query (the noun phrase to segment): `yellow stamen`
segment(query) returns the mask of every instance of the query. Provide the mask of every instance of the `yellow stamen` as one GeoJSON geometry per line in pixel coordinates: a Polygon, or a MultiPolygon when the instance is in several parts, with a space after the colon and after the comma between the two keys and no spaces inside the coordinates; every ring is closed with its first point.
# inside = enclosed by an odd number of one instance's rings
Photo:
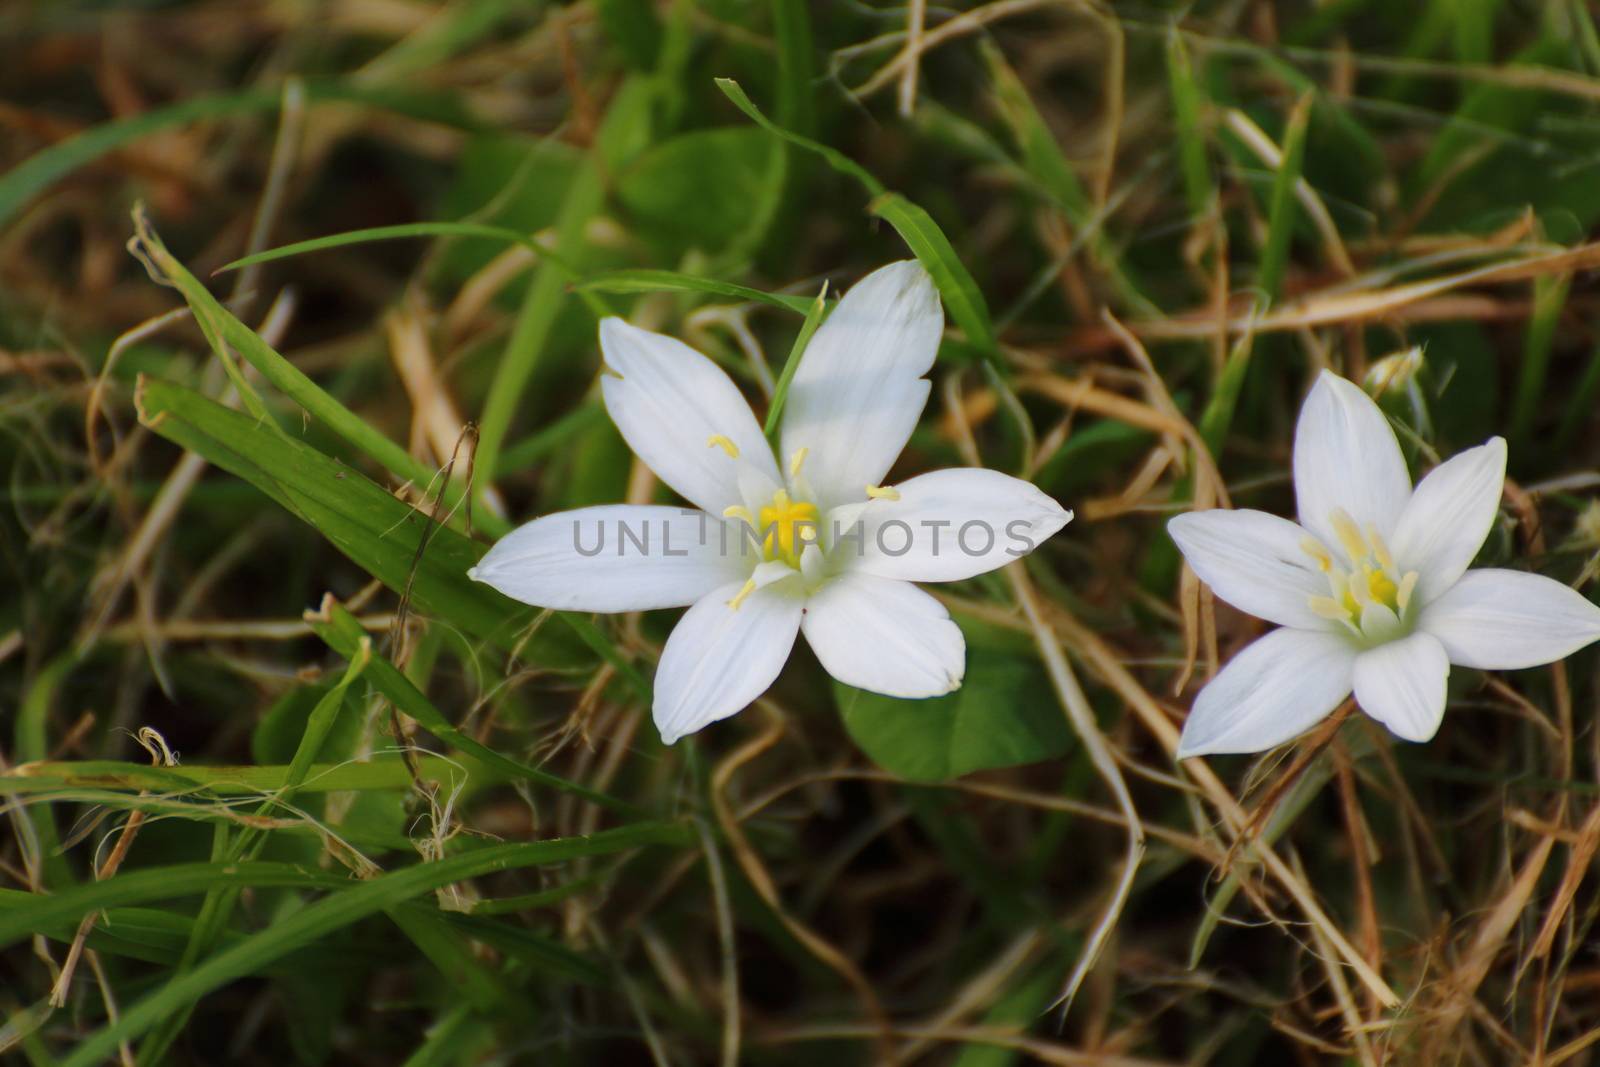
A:
{"type": "Polygon", "coordinates": [[[1395,569],[1394,562],[1386,545],[1374,525],[1368,523],[1367,530],[1367,536],[1374,556],[1382,567],[1386,570],[1391,571],[1395,569]]]}
{"type": "Polygon", "coordinates": [[[884,499],[892,501],[897,501],[901,499],[900,493],[892,487],[867,485],[865,489],[867,496],[872,499],[884,499]]]}
{"type": "Polygon", "coordinates": [[[1353,562],[1359,562],[1368,555],[1368,547],[1363,540],[1358,526],[1342,508],[1335,508],[1329,516],[1329,520],[1346,553],[1353,562]]]}
{"type": "Polygon", "coordinates": [[[801,447],[792,455],[789,466],[790,476],[795,477],[799,475],[804,462],[808,455],[809,451],[809,447],[801,447]]]}
{"type": "Polygon", "coordinates": [[[1407,610],[1419,579],[1419,573],[1414,570],[1404,575],[1398,587],[1396,595],[1396,602],[1399,612],[1402,616],[1407,610]]]}
{"type": "Polygon", "coordinates": [[[713,434],[708,438],[707,447],[719,447],[726,453],[729,458],[735,459],[739,458],[740,452],[738,448],[730,438],[721,434],[713,434]]]}
{"type": "Polygon", "coordinates": [[[1333,598],[1317,596],[1309,598],[1308,605],[1312,611],[1321,617],[1336,621],[1346,621],[1350,618],[1352,613],[1343,605],[1333,598]]]}
{"type": "Polygon", "coordinates": [[[1307,536],[1302,539],[1300,543],[1302,550],[1316,562],[1320,571],[1325,573],[1331,570],[1332,562],[1331,556],[1323,545],[1313,537],[1307,536]]]}
{"type": "Polygon", "coordinates": [[[754,528],[756,525],[755,518],[748,508],[741,505],[732,505],[724,509],[723,516],[727,518],[737,518],[744,521],[754,528]]]}
{"type": "Polygon", "coordinates": [[[754,578],[749,579],[735,596],[727,602],[727,606],[733,610],[737,610],[748,596],[756,590],[757,584],[754,578]]]}

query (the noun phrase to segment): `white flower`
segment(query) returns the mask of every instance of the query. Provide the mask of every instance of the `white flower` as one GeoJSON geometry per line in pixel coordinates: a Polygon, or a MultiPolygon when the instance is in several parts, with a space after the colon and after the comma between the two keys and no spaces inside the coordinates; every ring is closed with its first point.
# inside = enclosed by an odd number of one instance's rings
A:
{"type": "Polygon", "coordinates": [[[599,327],[607,370],[601,384],[607,411],[635,454],[696,508],[614,505],[553,514],[526,524],[499,541],[469,575],[525,603],[564,610],[610,612],[690,606],[664,646],[655,680],[654,719],[666,744],[744,709],[774,682],[801,631],[828,672],[846,684],[899,697],[931,697],[958,688],[965,670],[964,638],[939,601],[909,583],[958,580],[989,571],[1025,554],[1070,521],[1071,514],[1029,483],[984,469],[953,469],[924,474],[892,487],[880,485],[921,417],[944,321],[937,292],[921,265],[907,260],[876,270],[847,293],[811,339],[792,381],[781,423],[781,468],[744,398],[723,369],[682,343],[609,317],[599,327]]]}
{"type": "Polygon", "coordinates": [[[1304,402],[1295,433],[1293,472],[1300,523],[1251,510],[1194,512],[1173,518],[1168,529],[1194,571],[1223,601],[1281,626],[1244,649],[1199,693],[1182,733],[1178,757],[1261,751],[1290,740],[1324,718],[1353,691],[1360,706],[1400,738],[1423,742],[1434,735],[1443,716],[1450,664],[1488,670],[1520,669],[1553,662],[1600,638],[1600,609],[1569,587],[1546,577],[1505,569],[1466,570],[1495,522],[1506,465],[1506,443],[1498,436],[1439,465],[1413,489],[1395,434],[1384,415],[1360,388],[1324,371],[1304,402]]]}

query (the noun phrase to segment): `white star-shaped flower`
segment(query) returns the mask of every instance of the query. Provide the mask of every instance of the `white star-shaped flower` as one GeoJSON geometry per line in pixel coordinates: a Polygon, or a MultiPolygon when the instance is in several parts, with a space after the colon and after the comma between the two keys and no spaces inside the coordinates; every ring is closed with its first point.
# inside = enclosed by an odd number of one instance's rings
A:
{"type": "Polygon", "coordinates": [[[520,527],[495,544],[470,575],[527,604],[564,610],[614,612],[689,606],[664,647],[655,679],[654,720],[667,744],[746,707],[775,681],[801,631],[828,672],[849,685],[903,698],[931,697],[959,687],[965,668],[964,638],[939,601],[910,583],[964,580],[1019,558],[1065,525],[1072,515],[1030,483],[985,469],[952,469],[923,474],[891,487],[880,484],[905,446],[925,405],[944,320],[936,289],[919,263],[906,261],[880,268],[851,289],[813,336],[794,375],[781,418],[781,467],[741,393],[722,368],[679,341],[609,318],[600,324],[605,406],[628,445],[659,478],[696,507],[606,505],[547,515],[520,527]]]}
{"type": "Polygon", "coordinates": [[[1290,740],[1324,718],[1353,691],[1361,708],[1402,739],[1425,742],[1436,733],[1443,715],[1450,664],[1494,671],[1525,668],[1558,661],[1600,637],[1600,609],[1569,587],[1544,576],[1504,569],[1467,570],[1494,523],[1504,482],[1507,445],[1498,436],[1437,466],[1413,489],[1394,431],[1378,407],[1357,385],[1324,371],[1305,401],[1298,420],[1292,462],[1300,524],[1262,512],[1214,510],[1180,515],[1168,527],[1194,572],[1230,605],[1281,626],[1242,650],[1198,695],[1182,732],[1178,757],[1261,751],[1290,740]]]}

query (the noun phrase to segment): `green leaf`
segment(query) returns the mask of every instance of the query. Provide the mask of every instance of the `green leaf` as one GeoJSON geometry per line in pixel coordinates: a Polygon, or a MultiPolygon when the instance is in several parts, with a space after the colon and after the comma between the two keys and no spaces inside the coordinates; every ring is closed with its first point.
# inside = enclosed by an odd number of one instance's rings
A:
{"type": "Polygon", "coordinates": [[[997,654],[970,655],[963,686],[948,695],[922,700],[902,700],[836,684],[836,696],[846,727],[858,746],[884,769],[911,781],[936,782],[987,769],[1031,763],[1062,755],[1070,746],[1071,736],[1040,667],[1028,659],[997,654]]]}
{"type": "Polygon", "coordinates": [[[693,131],[661,142],[636,159],[618,178],[616,196],[643,231],[683,246],[715,251],[727,247],[748,228],[756,203],[764,196],[772,149],[770,140],[760,129],[738,126],[693,131]]]}

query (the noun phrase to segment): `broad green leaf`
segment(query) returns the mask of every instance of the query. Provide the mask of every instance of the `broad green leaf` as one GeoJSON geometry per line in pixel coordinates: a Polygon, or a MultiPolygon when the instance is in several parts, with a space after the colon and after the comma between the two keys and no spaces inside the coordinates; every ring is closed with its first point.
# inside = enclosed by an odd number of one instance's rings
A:
{"type": "Polygon", "coordinates": [[[692,131],[658,143],[634,161],[617,179],[616,197],[645,234],[654,234],[676,245],[715,251],[725,248],[748,228],[756,204],[763,196],[770,163],[771,141],[762,131],[745,125],[692,131]]]}
{"type": "Polygon", "coordinates": [[[847,730],[860,748],[884,769],[912,781],[942,781],[980,770],[1031,763],[1061,755],[1071,744],[1070,732],[1039,666],[1027,659],[996,654],[970,655],[965,680],[956,692],[925,700],[903,700],[835,684],[836,696],[847,730]]]}

